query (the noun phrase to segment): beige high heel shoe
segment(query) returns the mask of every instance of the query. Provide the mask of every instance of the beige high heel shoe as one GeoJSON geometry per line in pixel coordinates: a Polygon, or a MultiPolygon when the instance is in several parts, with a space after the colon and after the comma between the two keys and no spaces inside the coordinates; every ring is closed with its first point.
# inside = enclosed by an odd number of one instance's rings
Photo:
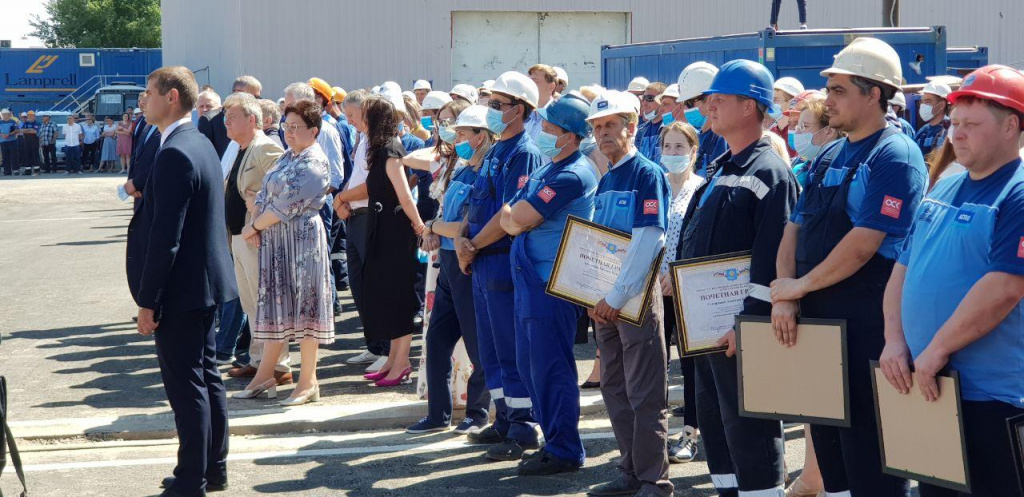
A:
{"type": "Polygon", "coordinates": [[[271,378],[262,384],[253,389],[247,389],[233,394],[231,398],[239,399],[266,398],[277,398],[277,387],[275,378],[271,378]]]}
{"type": "Polygon", "coordinates": [[[826,495],[824,490],[816,490],[811,488],[800,479],[798,476],[786,490],[785,493],[786,497],[823,497],[826,495]]]}
{"type": "Polygon", "coordinates": [[[317,384],[299,396],[294,397],[290,397],[279,402],[280,405],[285,406],[297,406],[312,402],[317,402],[320,398],[320,394],[319,385],[317,384]]]}

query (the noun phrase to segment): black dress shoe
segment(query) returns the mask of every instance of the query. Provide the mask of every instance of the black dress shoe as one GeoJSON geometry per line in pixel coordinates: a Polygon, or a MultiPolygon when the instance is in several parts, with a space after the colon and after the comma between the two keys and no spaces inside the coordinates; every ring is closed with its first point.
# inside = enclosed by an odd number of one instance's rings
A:
{"type": "MultiPolygon", "coordinates": [[[[207,482],[206,490],[209,492],[215,492],[227,490],[229,486],[227,480],[215,483],[210,481],[207,482]]],[[[173,485],[175,481],[175,477],[171,476],[172,477],[167,477],[162,480],[161,487],[170,490],[173,485]]]]}
{"type": "Polygon", "coordinates": [[[513,461],[522,459],[525,449],[534,449],[539,448],[539,442],[526,443],[520,442],[510,438],[501,443],[493,445],[488,449],[485,455],[487,459],[498,461],[513,461]]]}
{"type": "Polygon", "coordinates": [[[519,475],[528,476],[540,476],[579,471],[581,465],[574,462],[556,457],[542,449],[542,450],[532,454],[530,458],[523,457],[524,460],[519,464],[517,471],[519,475]]]}
{"type": "Polygon", "coordinates": [[[600,382],[589,381],[585,381],[580,387],[580,388],[585,389],[591,389],[600,388],[600,382]]]}
{"type": "Polygon", "coordinates": [[[492,425],[480,431],[469,433],[467,436],[468,441],[473,444],[494,444],[504,442],[505,437],[498,433],[498,432],[492,425]]]}
{"type": "Polygon", "coordinates": [[[195,494],[189,495],[180,493],[168,488],[161,493],[159,497],[205,497],[206,493],[201,491],[195,494]]]}

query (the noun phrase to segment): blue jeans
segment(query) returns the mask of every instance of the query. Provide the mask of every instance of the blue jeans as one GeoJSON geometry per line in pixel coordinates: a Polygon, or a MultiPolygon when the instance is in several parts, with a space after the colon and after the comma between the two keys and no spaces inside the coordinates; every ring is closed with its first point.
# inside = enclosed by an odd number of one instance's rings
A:
{"type": "Polygon", "coordinates": [[[81,172],[81,158],[82,150],[81,146],[65,146],[66,171],[70,173],[76,173],[81,172]]]}
{"type": "Polygon", "coordinates": [[[243,327],[247,326],[247,317],[240,304],[240,300],[238,298],[221,304],[218,309],[220,325],[216,335],[216,354],[218,358],[225,359],[229,359],[235,356],[237,342],[243,327]]]}

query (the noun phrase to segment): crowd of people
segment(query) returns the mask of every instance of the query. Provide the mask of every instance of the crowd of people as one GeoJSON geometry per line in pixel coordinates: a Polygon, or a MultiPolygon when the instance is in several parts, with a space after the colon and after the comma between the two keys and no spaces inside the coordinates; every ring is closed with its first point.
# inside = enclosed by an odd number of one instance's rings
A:
{"type": "MultiPolygon", "coordinates": [[[[493,460],[518,461],[519,476],[576,472],[587,460],[579,428],[580,388],[573,348],[593,331],[599,355],[585,387],[600,388],[619,449],[618,474],[589,490],[591,495],[671,496],[670,464],[692,461],[702,440],[713,486],[722,496],[910,496],[910,481],[883,472],[869,361],[879,361],[887,381],[903,394],[937,398],[936,375],[947,366],[960,372],[964,432],[973,496],[1020,495],[1006,419],[1024,413],[1024,341],[1021,334],[1024,288],[1024,171],[1019,150],[1024,123],[1024,73],[1002,65],[986,66],[953,85],[935,81],[922,90],[921,129],[915,132],[901,116],[906,106],[899,55],[880,39],[859,38],[838,53],[822,90],[806,89],[796,78],[775,78],[764,65],[746,60],[688,65],[671,85],[636,77],[623,92],[591,85],[572,91],[565,70],[543,64],[444,92],[419,79],[408,93],[394,82],[348,92],[317,78],[288,85],[280,102],[265,100],[258,79],[242,75],[223,102],[211,88],[200,90],[187,68],[167,67],[152,73],[141,102],[147,122],[142,133],[159,145],[131,156],[128,190],[137,203],[128,238],[128,277],[141,334],[156,334],[157,354],[180,436],[179,464],[163,495],[196,495],[227,487],[225,388],[217,365],[233,364],[227,375],[250,380],[233,398],[276,397],[278,387],[296,384],[282,406],[318,401],[317,353],[334,342],[339,290],[352,290],[367,349],[347,362],[367,366],[366,379],[382,389],[411,383],[411,337],[424,328],[427,413],[408,433],[450,431],[453,425],[452,354],[461,339],[471,362],[464,417],[454,428],[493,460]],[[750,287],[741,314],[770,317],[780,344],[795,345],[799,318],[843,319],[847,324],[851,427],[807,425],[805,468],[788,489],[782,422],[739,415],[735,332],[721,338],[725,353],[680,357],[685,404],[670,411],[667,398],[672,344],[680,325],[668,262],[745,251],[751,252],[750,287]],[[606,297],[586,309],[545,292],[569,215],[631,235],[620,274],[606,297]],[[618,318],[626,302],[649,290],[648,307],[639,325],[618,318]],[[300,343],[299,380],[293,377],[288,343],[300,343]],[[668,413],[682,417],[682,436],[669,438],[668,413]],[[643,284],[654,267],[660,284],[643,284]],[[433,308],[422,324],[425,301],[433,308]]],[[[957,495],[923,481],[922,497],[957,495]]]]}

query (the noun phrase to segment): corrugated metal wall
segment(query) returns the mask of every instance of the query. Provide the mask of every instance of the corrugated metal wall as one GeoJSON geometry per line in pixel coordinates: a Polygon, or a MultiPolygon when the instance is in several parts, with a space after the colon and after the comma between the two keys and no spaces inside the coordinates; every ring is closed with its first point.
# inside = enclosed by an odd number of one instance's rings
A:
{"type": "MultiPolygon", "coordinates": [[[[452,11],[630,12],[632,42],[639,42],[748,32],[763,28],[769,23],[770,0],[519,0],[515,2],[488,0],[168,0],[163,2],[164,63],[185,65],[195,70],[209,66],[208,80],[219,91],[226,93],[234,76],[249,72],[264,82],[266,96],[277,98],[286,84],[316,75],[345,88],[366,87],[390,78],[407,87],[418,78],[431,79],[438,88],[450,88],[452,11]]],[[[902,25],[948,25],[950,45],[985,45],[991,47],[991,61],[1024,65],[1024,44],[1020,40],[1020,27],[1024,25],[1024,0],[903,0],[902,25]]],[[[862,27],[882,25],[881,0],[810,0],[808,4],[810,27],[862,27]]],[[[781,28],[797,28],[796,0],[782,0],[781,28]]],[[[200,84],[206,83],[207,74],[199,73],[200,84]]],[[[573,80],[573,86],[587,83],[573,80]]],[[[482,43],[488,33],[480,33],[482,43]]]]}

